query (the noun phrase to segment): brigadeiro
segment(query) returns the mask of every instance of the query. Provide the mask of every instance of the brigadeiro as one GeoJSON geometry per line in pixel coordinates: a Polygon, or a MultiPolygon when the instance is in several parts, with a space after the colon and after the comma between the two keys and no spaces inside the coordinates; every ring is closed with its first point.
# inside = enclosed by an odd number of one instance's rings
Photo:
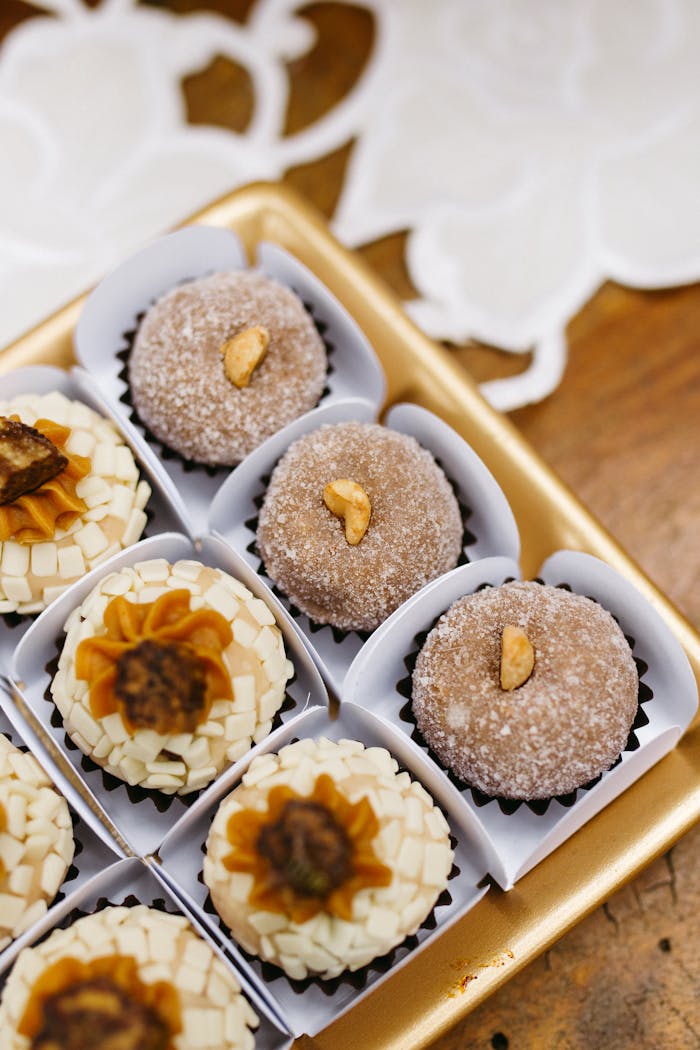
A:
{"type": "Polygon", "coordinates": [[[463,527],[459,505],[450,483],[434,457],[411,436],[374,423],[348,422],[322,426],[293,443],[274,469],[259,515],[257,543],[267,574],[294,605],[316,622],[347,630],[372,631],[404,601],[432,579],[456,566],[462,548],[463,527]]]}
{"type": "Polygon", "coordinates": [[[139,470],[131,451],[115,427],[83,403],[56,391],[45,394],[25,393],[0,402],[0,613],[38,613],[87,571],[139,539],[147,521],[145,506],[152,492],[147,482],[139,479],[139,470]]]}
{"type": "Polygon", "coordinates": [[[424,788],[403,771],[387,750],[346,739],[338,741],[301,739],[272,754],[256,757],[239,785],[218,807],[207,842],[203,876],[217,911],[243,948],[282,968],[292,980],[315,976],[331,980],[347,970],[355,971],[396,947],[425,921],[446,886],[454,858],[447,821],[424,788]]]}
{"type": "Polygon", "coordinates": [[[489,587],[457,600],[431,630],[417,658],[413,676],[412,708],[420,732],[441,762],[463,781],[489,795],[507,799],[536,800],[566,794],[582,786],[610,768],[625,747],[637,711],[639,680],[634,658],[621,628],[608,611],[591,599],[564,589],[531,582],[511,582],[499,587],[489,587]]]}
{"type": "Polygon", "coordinates": [[[76,920],[64,929],[55,929],[48,938],[20,953],[5,986],[0,1004],[0,1028],[6,1050],[56,1050],[172,1050],[252,1050],[259,1019],[243,996],[236,978],[207,943],[196,934],[186,918],[139,904],[128,906],[110,906],[76,920]]]}
{"type": "Polygon", "coordinates": [[[107,575],[71,614],[51,693],[70,737],[95,762],[128,784],[180,795],[202,789],[223,769],[271,731],[273,718],[285,699],[285,685],[294,670],[286,656],[283,638],[270,607],[229,574],[191,559],[171,563],[160,558],[138,563],[107,575]]]}
{"type": "Polygon", "coordinates": [[[139,326],[128,361],[128,375],[132,400],[141,420],[157,439],[189,461],[210,466],[234,466],[270,435],[316,405],[324,389],[327,364],[325,347],[311,316],[295,293],[258,271],[220,272],[182,284],[162,296],[146,313],[139,326]]]}

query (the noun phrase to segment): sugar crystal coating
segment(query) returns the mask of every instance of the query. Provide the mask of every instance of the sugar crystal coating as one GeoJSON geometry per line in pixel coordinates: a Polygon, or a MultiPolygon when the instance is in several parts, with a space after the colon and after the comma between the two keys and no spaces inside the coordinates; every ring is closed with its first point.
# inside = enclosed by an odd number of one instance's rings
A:
{"type": "Polygon", "coordinates": [[[486,589],[458,600],[437,622],[418,656],[413,676],[413,710],[419,730],[441,761],[465,782],[493,796],[514,799],[545,799],[575,790],[610,767],[624,747],[638,708],[638,675],[629,644],[612,616],[594,601],[562,589],[529,582],[516,582],[486,589]],[[522,628],[535,649],[535,667],[527,682],[513,691],[502,690],[499,679],[502,630],[507,623],[522,628]]]}
{"type": "Polygon", "coordinates": [[[412,437],[375,424],[350,422],[323,426],[293,443],[274,469],[260,513],[257,539],[267,574],[296,606],[316,621],[348,630],[373,630],[403,602],[427,582],[457,565],[464,533],[458,503],[446,477],[429,452],[412,437]],[[329,511],[323,500],[324,485],[337,478],[350,478],[366,491],[372,508],[369,525],[359,544],[352,546],[346,540],[343,521],[329,511]]]}
{"type": "Polygon", "coordinates": [[[257,271],[218,273],[183,284],[164,295],[146,314],[138,330],[129,362],[129,381],[134,404],[142,419],[158,439],[187,459],[211,465],[235,465],[266,438],[316,404],[325,384],[326,358],[324,345],[301,301],[293,292],[257,271]],[[237,334],[260,324],[268,330],[270,341],[266,356],[253,373],[249,385],[239,389],[226,376],[221,346],[237,334]]]}

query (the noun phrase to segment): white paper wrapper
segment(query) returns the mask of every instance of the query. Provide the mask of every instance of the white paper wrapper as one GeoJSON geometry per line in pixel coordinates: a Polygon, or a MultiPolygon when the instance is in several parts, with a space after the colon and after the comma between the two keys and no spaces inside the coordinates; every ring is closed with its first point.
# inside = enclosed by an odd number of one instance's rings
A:
{"type": "MultiPolygon", "coordinates": [[[[446,790],[463,814],[469,812],[479,824],[490,845],[490,873],[503,889],[507,889],[669,751],[689,724],[698,706],[697,686],[684,651],[660,617],[633,586],[609,566],[589,555],[563,550],[550,557],[541,568],[540,579],[551,585],[569,585],[573,591],[595,599],[613,615],[631,642],[641,678],[640,709],[633,729],[638,747],[623,751],[620,761],[589,788],[583,788],[562,800],[553,799],[544,804],[510,804],[484,798],[441,771],[446,790]]],[[[498,585],[521,576],[516,562],[503,558],[490,558],[459,568],[431,584],[402,607],[374,633],[349,670],[342,691],[343,703],[352,702],[368,708],[412,739],[412,745],[428,753],[412,718],[410,700],[410,675],[422,640],[417,640],[455,600],[485,584],[498,585]]]]}
{"type": "Polygon", "coordinates": [[[35,944],[54,930],[68,925],[85,914],[91,914],[109,905],[129,905],[142,904],[173,914],[184,914],[190,921],[196,933],[204,939],[229,968],[233,969],[235,977],[261,1022],[256,1032],[256,1050],[287,1050],[292,1041],[290,1035],[274,1016],[244,974],[239,972],[197,921],[196,917],[187,913],[154,869],[133,858],[116,861],[71,894],[39,923],[15,941],[0,959],[0,993],[15,960],[21,949],[35,944]]]}
{"type": "Polygon", "coordinates": [[[388,973],[394,973],[421,946],[466,913],[489,889],[482,881],[489,866],[488,845],[476,821],[466,812],[457,817],[452,796],[443,789],[442,777],[425,757],[393,727],[351,703],[343,704],[338,719],[331,720],[323,709],[309,712],[268,739],[260,750],[275,752],[296,738],[356,739],[368,746],[386,747],[413,779],[420,781],[445,813],[454,839],[455,857],[452,875],[432,914],[415,935],[383,958],[356,972],[325,982],[312,979],[293,983],[279,970],[252,958],[247,964],[208,899],[208,890],[201,878],[204,845],[219,802],[237,785],[243,770],[231,770],[210,788],[172,830],[159,850],[160,873],[187,905],[197,909],[197,914],[241,967],[247,966],[262,990],[294,1035],[317,1033],[371,990],[388,973]]]}
{"type": "MultiPolygon", "coordinates": [[[[2,399],[9,399],[24,393],[46,394],[56,390],[70,399],[83,402],[99,414],[115,423],[134,455],[142,477],[150,484],[152,491],[145,509],[149,519],[144,532],[145,536],[175,529],[180,531],[187,520],[187,514],[181,500],[168,484],[158,463],[128,422],[119,416],[112,405],[98,394],[93,379],[76,370],[72,374],[51,366],[33,366],[11,371],[2,377],[2,399]]],[[[33,619],[29,615],[10,614],[0,617],[0,673],[8,673],[13,651],[33,619]]]]}
{"type": "MultiPolygon", "coordinates": [[[[293,441],[323,425],[348,421],[377,422],[376,410],[371,402],[355,399],[321,407],[294,422],[266,441],[230,474],[213,500],[209,517],[209,528],[238,551],[262,577],[293,615],[316,654],[319,668],[330,688],[339,695],[345,674],[369,635],[363,632],[345,632],[328,625],[317,625],[293,606],[266,575],[255,544],[258,510],[265,492],[267,480],[277,462],[293,441]]],[[[411,435],[439,461],[455,489],[465,521],[463,559],[471,561],[500,553],[517,560],[520,550],[519,534],[510,506],[494,478],[473,450],[446,424],[427,410],[411,404],[394,406],[387,414],[385,424],[392,429],[411,435]]]]}
{"type": "MultiPolygon", "coordinates": [[[[247,264],[243,247],[234,232],[214,227],[190,226],[155,241],[120,265],[96,287],[87,300],[75,332],[76,357],[124,419],[132,417],[133,408],[122,399],[129,394],[122,359],[116,355],[126,347],[125,333],[135,330],[140,315],[160,296],[179,283],[219,271],[245,268],[247,264]]],[[[377,357],[353,319],[315,276],[284,250],[272,244],[258,245],[257,267],[294,291],[305,302],[329,349],[329,369],[324,403],[360,394],[371,399],[377,407],[384,398],[385,382],[377,357]]],[[[154,450],[184,501],[189,523],[186,530],[194,535],[205,530],[209,504],[229,470],[225,468],[215,470],[184,464],[180,456],[164,456],[161,444],[153,441],[154,450]]],[[[145,429],[136,421],[140,434],[145,429]]]]}
{"type": "MultiPolygon", "coordinates": [[[[92,821],[82,800],[61,777],[39,742],[2,687],[0,691],[0,732],[19,750],[30,752],[68,803],[72,822],[75,854],[54,901],[47,902],[49,912],[58,905],[67,895],[76,892],[92,878],[122,856],[117,846],[107,842],[93,830],[92,821]]],[[[3,960],[12,947],[12,943],[0,952],[0,972],[4,964],[3,960]]],[[[35,923],[27,931],[30,935],[35,923]]]]}
{"type": "Polygon", "coordinates": [[[196,546],[185,536],[171,533],[149,539],[111,559],[71,588],[34,623],[17,649],[11,675],[23,696],[30,712],[76,771],[91,802],[101,810],[116,827],[134,853],[143,856],[155,851],[167,832],[192,802],[194,796],[173,796],[129,786],[106,773],[80,751],[67,737],[59,714],[47,691],[52,677],[46,666],[55,661],[63,636],[63,627],[71,611],[78,606],[101,578],[116,569],[154,558],[164,558],[171,562],[183,559],[194,559],[220,568],[238,579],[271,608],[284,638],[287,655],[295,667],[296,676],[287,686],[288,699],[278,717],[285,723],[307,706],[327,705],[327,694],[302,637],[286,612],[247,565],[225,544],[213,537],[206,537],[196,546]]]}

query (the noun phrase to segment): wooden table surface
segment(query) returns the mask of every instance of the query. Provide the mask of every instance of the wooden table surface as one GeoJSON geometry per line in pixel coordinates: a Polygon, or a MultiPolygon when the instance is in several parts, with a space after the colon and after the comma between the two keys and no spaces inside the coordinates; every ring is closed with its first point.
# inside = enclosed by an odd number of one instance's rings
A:
{"type": "MultiPolygon", "coordinates": [[[[696,627],[700,628],[700,285],[660,292],[630,291],[609,282],[568,325],[569,361],[561,386],[544,402],[513,412],[510,417],[522,433],[696,627]]],[[[689,1050],[700,1046],[700,831],[699,827],[507,984],[436,1045],[434,1050],[457,1050],[542,1048],[546,1050],[641,1050],[689,1050]]],[[[315,118],[346,91],[371,48],[372,26],[367,12],[316,3],[304,9],[320,34],[315,52],[292,66],[288,131],[296,130],[315,118]]],[[[323,161],[288,173],[286,179],[332,219],[352,142],[323,161]]],[[[415,294],[403,263],[406,231],[360,249],[363,255],[404,299],[415,294]]],[[[480,381],[507,375],[526,366],[522,358],[473,344],[454,349],[470,374],[480,381]]],[[[204,118],[208,88],[204,74],[198,86],[199,117],[204,118]]]]}
{"type": "MultiPolygon", "coordinates": [[[[515,411],[510,417],[525,437],[698,629],[700,625],[700,284],[668,291],[638,292],[608,282],[568,325],[569,361],[561,386],[544,402],[515,411]]],[[[435,1044],[435,1050],[457,1050],[542,1048],[546,1050],[641,1050],[691,1050],[700,1046],[700,827],[696,829],[477,1009],[454,1031],[435,1044]]],[[[331,4],[306,8],[320,33],[317,51],[294,68],[290,131],[318,113],[321,99],[328,104],[340,92],[371,46],[371,25],[365,14],[334,11],[331,4]],[[326,58],[341,19],[347,48],[337,66],[326,58]]],[[[331,217],[352,143],[344,150],[309,169],[289,173],[287,179],[331,217]]],[[[361,250],[368,260],[404,298],[414,295],[404,264],[405,231],[361,250]]],[[[472,376],[481,381],[514,373],[526,363],[519,357],[472,344],[454,350],[472,376]]]]}
{"type": "MultiPolygon", "coordinates": [[[[511,413],[515,425],[698,629],[700,620],[700,285],[659,292],[636,292],[607,283],[569,325],[569,362],[561,386],[544,402],[511,413]]],[[[464,1020],[464,1024],[434,1045],[436,1050],[552,1048],[559,1050],[640,1050],[689,1050],[700,1046],[700,827],[696,829],[464,1020]]],[[[372,16],[365,8],[319,3],[299,8],[319,30],[314,51],[289,66],[291,92],[286,131],[296,131],[312,122],[343,96],[359,74],[374,41],[372,16]]],[[[245,129],[255,101],[247,73],[221,56],[182,83],[190,122],[245,129]]],[[[315,163],[286,173],[285,179],[331,218],[354,143],[315,163]]],[[[414,295],[404,265],[405,230],[363,249],[362,253],[402,297],[414,295]]],[[[525,366],[524,359],[473,344],[453,349],[469,372],[479,381],[509,374],[525,366]]],[[[152,0],[178,12],[212,8],[236,21],[244,21],[252,4],[247,0],[152,0]]],[[[40,13],[29,4],[17,0],[0,11],[0,36],[20,20],[40,13]]]]}

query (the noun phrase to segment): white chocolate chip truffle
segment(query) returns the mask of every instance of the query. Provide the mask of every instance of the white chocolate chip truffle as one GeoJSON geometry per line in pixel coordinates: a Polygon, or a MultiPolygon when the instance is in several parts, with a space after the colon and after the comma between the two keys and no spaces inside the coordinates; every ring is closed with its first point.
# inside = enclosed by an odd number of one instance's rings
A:
{"type": "Polygon", "coordinates": [[[4,735],[0,734],[0,950],[46,912],[61,886],[74,855],[73,827],[67,804],[32,755],[17,749],[4,735]]]}
{"type": "Polygon", "coordinates": [[[360,968],[390,951],[420,927],[446,886],[453,859],[448,823],[423,787],[402,771],[387,750],[351,740],[303,739],[285,747],[277,754],[256,757],[239,785],[219,806],[208,837],[203,873],[216,910],[244,949],[282,968],[293,980],[315,975],[328,979],[360,968]],[[269,836],[281,830],[283,840],[290,841],[284,822],[290,819],[290,810],[275,803],[275,792],[285,789],[293,800],[315,811],[324,781],[326,814],[334,812],[335,827],[345,827],[346,867],[340,871],[324,825],[322,862],[311,845],[305,859],[298,853],[281,855],[269,836]],[[276,887],[267,907],[259,905],[254,891],[267,879],[278,884],[301,873],[312,854],[326,874],[335,866],[336,878],[314,906],[308,907],[311,881],[301,893],[283,888],[292,907],[279,906],[276,887]],[[258,871],[250,871],[248,851],[231,835],[231,818],[253,828],[252,855],[264,852],[277,858],[258,871]],[[386,877],[371,873],[364,882],[357,872],[370,870],[376,863],[386,877]],[[372,841],[361,841],[357,827],[364,821],[372,841]],[[360,807],[369,804],[373,816],[369,824],[360,807]],[[299,903],[305,913],[293,920],[290,913],[299,903]]]}
{"type": "Polygon", "coordinates": [[[284,700],[286,684],[294,670],[285,653],[283,638],[270,608],[238,581],[221,570],[188,559],[171,564],[164,559],[152,559],[107,575],[67,620],[66,637],[51,692],[68,734],[97,764],[129,784],[170,794],[185,794],[204,788],[217,774],[270,732],[273,719],[284,700]],[[183,609],[175,626],[203,622],[205,631],[213,616],[223,632],[216,651],[211,644],[190,649],[187,632],[173,648],[169,622],[163,630],[140,629],[129,642],[120,642],[109,670],[99,679],[91,668],[85,672],[81,655],[91,646],[98,648],[116,637],[105,623],[118,602],[129,615],[142,618],[152,609],[178,599],[183,609]],[[206,703],[196,691],[201,659],[209,660],[214,651],[218,669],[212,685],[207,678],[206,703]],[[187,691],[181,698],[184,704],[200,703],[176,719],[174,692],[180,685],[187,691]],[[96,691],[106,682],[110,700],[119,693],[120,703],[100,706],[95,703],[96,691]],[[186,681],[183,660],[192,661],[192,684],[186,681]],[[128,696],[132,707],[124,706],[123,697],[128,696]],[[77,675],[88,672],[91,682],[77,675]],[[112,687],[106,676],[116,675],[112,687]]]}
{"type": "MultiPolygon", "coordinates": [[[[0,529],[0,614],[11,613],[29,614],[39,612],[72,583],[84,576],[87,571],[139,539],[146,524],[145,506],[152,492],[148,483],[141,479],[133,455],[114,425],[81,402],[69,399],[57,391],[43,395],[28,393],[0,401],[0,416],[18,416],[22,423],[32,427],[43,418],[69,430],[69,434],[61,451],[66,455],[81,457],[87,461],[87,471],[74,486],[83,507],[71,522],[60,528],[58,519],[52,535],[27,537],[26,529],[18,529],[4,538],[0,529]]],[[[0,507],[0,524],[7,508],[0,507]]]]}
{"type": "MultiPolygon", "coordinates": [[[[168,914],[140,905],[111,907],[79,919],[64,930],[56,929],[46,940],[20,953],[5,985],[0,1006],[0,1029],[5,1050],[27,1050],[32,1045],[29,1037],[19,1031],[28,1025],[24,1016],[36,985],[52,966],[59,970],[62,960],[76,960],[68,965],[84,974],[56,994],[77,997],[83,984],[91,979],[90,963],[115,957],[130,960],[126,966],[136,978],[131,987],[110,975],[110,962],[97,964],[103,972],[101,993],[114,994],[124,1003],[116,1022],[105,1013],[104,1025],[125,1025],[135,1012],[144,1024],[153,1023],[170,1032],[168,1044],[179,1050],[253,1050],[259,1019],[246,1000],[232,972],[182,916],[168,914]],[[144,1012],[139,996],[143,986],[147,990],[144,999],[148,1002],[148,990],[159,981],[169,986],[144,1012]]],[[[133,1027],[120,1045],[135,1050],[141,1046],[133,1027]]],[[[39,998],[37,1023],[49,1027],[43,998],[39,998]]],[[[56,1027],[48,1031],[56,1039],[56,1027]]]]}

